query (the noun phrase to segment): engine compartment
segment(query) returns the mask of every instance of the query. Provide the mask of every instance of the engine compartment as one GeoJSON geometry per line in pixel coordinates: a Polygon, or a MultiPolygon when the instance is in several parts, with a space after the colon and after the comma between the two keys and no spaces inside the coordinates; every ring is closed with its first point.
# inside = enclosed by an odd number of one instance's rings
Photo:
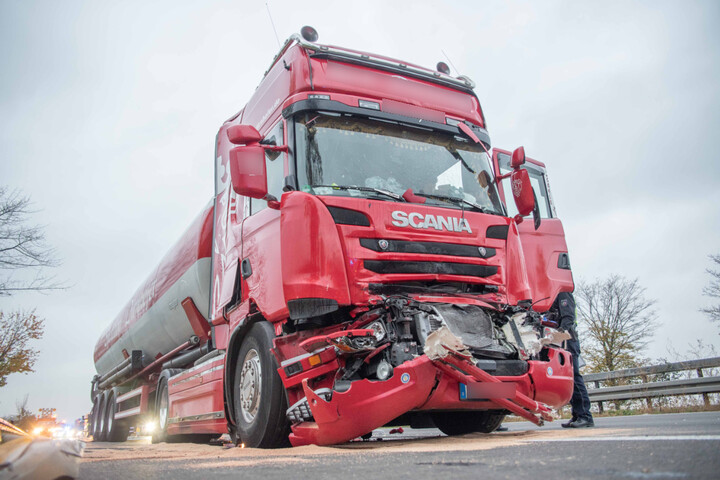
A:
{"type": "Polygon", "coordinates": [[[397,369],[425,355],[433,359],[443,355],[432,352],[432,348],[452,349],[446,345],[456,345],[477,367],[494,376],[513,377],[527,374],[530,360],[542,361],[548,346],[559,346],[567,334],[542,325],[542,316],[533,310],[516,307],[495,308],[474,303],[428,302],[407,296],[396,295],[382,298],[380,302],[361,311],[348,312],[344,314],[337,312],[324,318],[305,319],[290,327],[293,331],[276,339],[274,351],[280,365],[279,372],[288,391],[289,405],[287,416],[294,423],[315,420],[307,402],[305,385],[326,401],[330,401],[334,394],[348,392],[356,381],[385,382],[393,378],[397,369]],[[304,352],[292,354],[292,350],[298,348],[304,352]],[[318,325],[324,322],[328,324],[318,330],[318,325]]]}

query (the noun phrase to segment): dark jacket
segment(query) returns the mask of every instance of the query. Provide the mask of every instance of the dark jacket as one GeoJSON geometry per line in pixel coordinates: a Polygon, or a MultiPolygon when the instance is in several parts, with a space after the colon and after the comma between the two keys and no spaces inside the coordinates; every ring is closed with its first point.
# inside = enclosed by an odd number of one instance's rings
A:
{"type": "Polygon", "coordinates": [[[566,292],[560,292],[551,307],[550,310],[553,320],[557,322],[560,330],[566,331],[572,335],[573,340],[577,341],[576,324],[576,306],[572,293],[566,292]]]}

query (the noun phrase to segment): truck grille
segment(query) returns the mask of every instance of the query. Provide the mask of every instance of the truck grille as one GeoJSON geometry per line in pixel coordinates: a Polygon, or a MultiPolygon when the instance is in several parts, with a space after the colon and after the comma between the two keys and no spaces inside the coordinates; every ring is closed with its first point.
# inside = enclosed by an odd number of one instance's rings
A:
{"type": "Polygon", "coordinates": [[[419,254],[455,256],[481,258],[487,259],[496,255],[496,249],[488,247],[480,247],[472,245],[465,245],[449,243],[412,241],[388,240],[383,240],[384,244],[382,247],[379,239],[361,238],[360,245],[365,248],[378,252],[389,252],[419,254]]]}
{"type": "Polygon", "coordinates": [[[497,274],[499,267],[446,262],[403,261],[390,261],[364,260],[364,268],[373,272],[383,274],[441,274],[471,276],[484,278],[497,274]]]}

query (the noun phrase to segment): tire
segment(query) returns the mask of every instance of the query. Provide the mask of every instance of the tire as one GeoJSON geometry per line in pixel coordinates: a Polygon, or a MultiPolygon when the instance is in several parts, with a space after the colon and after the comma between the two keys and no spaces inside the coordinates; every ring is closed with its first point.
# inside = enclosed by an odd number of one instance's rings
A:
{"type": "Polygon", "coordinates": [[[289,446],[289,423],[286,417],[287,403],[284,387],[278,374],[276,359],[271,353],[274,330],[269,322],[258,322],[252,326],[243,340],[238,356],[233,382],[233,405],[238,434],[242,442],[247,446],[257,448],[275,448],[289,446]]]}
{"type": "Polygon", "coordinates": [[[92,408],[90,421],[88,429],[88,434],[93,436],[94,441],[99,441],[99,424],[99,420],[101,413],[101,399],[102,395],[96,395],[93,401],[93,406],[92,408]]]}
{"type": "Polygon", "coordinates": [[[117,411],[117,406],[115,394],[111,393],[106,404],[105,435],[104,437],[106,441],[113,442],[123,442],[127,440],[129,430],[129,426],[126,421],[121,420],[117,420],[114,418],[117,411]]]}
{"type": "Polygon", "coordinates": [[[491,411],[451,411],[449,412],[434,412],[431,414],[433,422],[444,433],[449,436],[453,436],[476,432],[489,433],[497,429],[507,415],[503,412],[491,411]]]}
{"type": "Polygon", "coordinates": [[[167,429],[169,416],[169,400],[167,379],[163,377],[158,384],[156,400],[155,416],[157,420],[157,425],[155,431],[152,436],[152,443],[158,443],[168,441],[167,429]]]}
{"type": "Polygon", "coordinates": [[[105,428],[106,406],[106,397],[105,393],[100,393],[97,398],[97,404],[98,408],[96,412],[96,417],[95,417],[93,433],[94,441],[105,441],[105,428]]]}

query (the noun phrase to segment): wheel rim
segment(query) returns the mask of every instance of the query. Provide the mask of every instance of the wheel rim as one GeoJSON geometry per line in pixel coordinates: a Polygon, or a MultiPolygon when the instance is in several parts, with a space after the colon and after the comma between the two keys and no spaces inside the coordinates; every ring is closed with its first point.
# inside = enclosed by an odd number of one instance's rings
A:
{"type": "Polygon", "coordinates": [[[158,411],[159,423],[160,430],[164,432],[167,426],[168,414],[168,406],[169,402],[166,388],[163,388],[162,393],[160,399],[158,411]]]}
{"type": "Polygon", "coordinates": [[[246,423],[252,423],[257,415],[259,409],[261,397],[262,378],[260,357],[258,353],[255,349],[251,349],[247,353],[244,359],[241,372],[238,395],[240,399],[240,408],[243,418],[246,423]]]}

